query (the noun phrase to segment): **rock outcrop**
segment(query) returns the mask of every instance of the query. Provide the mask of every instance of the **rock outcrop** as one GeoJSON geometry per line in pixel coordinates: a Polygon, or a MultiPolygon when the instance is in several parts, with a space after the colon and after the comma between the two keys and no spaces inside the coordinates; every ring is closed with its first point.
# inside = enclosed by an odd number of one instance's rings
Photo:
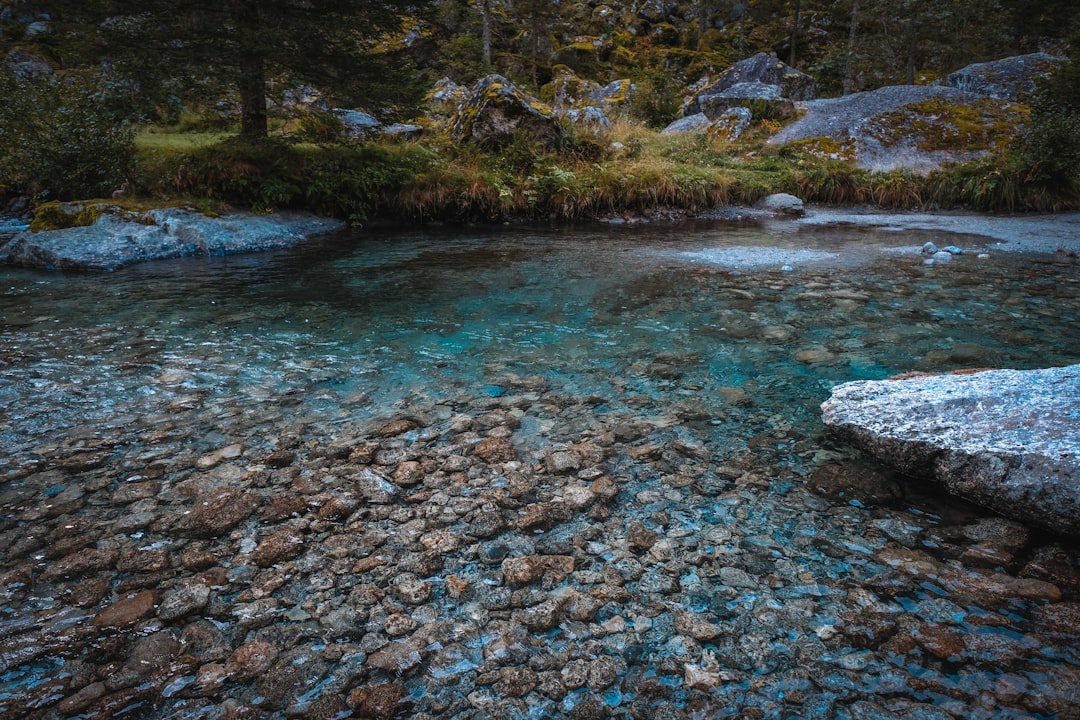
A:
{"type": "Polygon", "coordinates": [[[374,135],[379,132],[381,125],[377,119],[369,114],[355,110],[347,109],[332,109],[333,113],[342,124],[345,134],[351,139],[363,139],[374,135]]]}
{"type": "Polygon", "coordinates": [[[189,256],[218,256],[289,247],[315,236],[343,229],[345,225],[342,221],[298,213],[259,215],[239,212],[213,218],[194,211],[174,208],[153,210],[143,213],[125,212],[115,207],[108,207],[89,225],[37,232],[27,230],[18,234],[0,250],[0,258],[18,266],[57,270],[114,270],[129,265],[146,261],[189,256]]]}
{"type": "Polygon", "coordinates": [[[683,112],[687,115],[704,112],[714,119],[725,110],[733,106],[756,100],[785,102],[785,106],[791,106],[792,101],[802,101],[814,99],[817,94],[814,78],[784,63],[771,54],[760,53],[736,63],[722,73],[717,80],[697,95],[697,102],[689,105],[683,112]],[[726,101],[742,99],[744,103],[726,101]]]}
{"type": "Polygon", "coordinates": [[[1080,434],[1076,431],[1080,412],[1080,365],[1031,371],[997,370],[960,374],[904,376],[889,380],[845,383],[834,388],[830,399],[822,405],[823,421],[837,435],[885,463],[911,475],[939,481],[949,492],[1018,520],[1072,536],[1080,536],[1080,434]]]}
{"type": "Polygon", "coordinates": [[[1064,58],[1042,53],[1031,53],[967,66],[948,75],[943,83],[947,86],[990,97],[1012,101],[1027,101],[1036,91],[1038,79],[1050,73],[1064,58]]]}
{"type": "Polygon", "coordinates": [[[451,120],[450,127],[451,137],[457,142],[473,141],[496,146],[507,144],[517,132],[526,133],[543,145],[554,145],[564,134],[561,124],[550,108],[519,90],[505,78],[499,75],[489,75],[478,82],[471,92],[468,100],[460,105],[451,120]]]}
{"type": "Polygon", "coordinates": [[[661,131],[661,135],[673,135],[699,132],[708,133],[712,138],[725,142],[733,141],[740,137],[750,125],[752,118],[752,111],[745,107],[733,107],[720,114],[715,119],[711,119],[704,113],[698,113],[681,118],[671,123],[661,131]]]}
{"type": "Polygon", "coordinates": [[[780,144],[804,141],[812,152],[855,161],[860,167],[882,172],[900,168],[929,173],[949,161],[962,162],[978,158],[1009,142],[1023,126],[1025,115],[1019,107],[951,87],[931,86],[892,86],[836,98],[804,102],[805,115],[771,138],[769,143],[780,144]]]}
{"type": "Polygon", "coordinates": [[[711,119],[715,120],[733,108],[758,106],[767,108],[771,115],[781,118],[788,118],[795,115],[795,103],[789,98],[782,96],[780,86],[758,82],[745,82],[736,84],[718,93],[698,96],[698,104],[702,112],[711,119]]]}

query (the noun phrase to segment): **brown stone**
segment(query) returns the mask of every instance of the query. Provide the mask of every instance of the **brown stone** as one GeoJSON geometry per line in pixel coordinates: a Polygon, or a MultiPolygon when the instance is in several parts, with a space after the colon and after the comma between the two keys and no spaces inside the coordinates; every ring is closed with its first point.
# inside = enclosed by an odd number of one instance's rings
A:
{"type": "Polygon", "coordinates": [[[128,597],[122,598],[104,609],[93,619],[92,624],[99,627],[113,627],[117,628],[129,626],[153,613],[155,608],[157,597],[154,591],[147,590],[128,597]]]}
{"type": "Polygon", "coordinates": [[[499,669],[499,679],[495,682],[493,687],[496,692],[506,697],[518,698],[523,697],[533,690],[539,682],[538,673],[527,667],[504,667],[499,669]]]}
{"type": "Polygon", "coordinates": [[[938,623],[929,622],[920,624],[914,634],[914,638],[918,644],[933,655],[941,659],[955,661],[963,657],[966,648],[963,634],[949,626],[938,623]]]}
{"type": "Polygon", "coordinates": [[[721,627],[708,621],[705,617],[700,614],[682,611],[676,612],[674,627],[676,632],[699,641],[710,641],[720,636],[723,632],[721,627]]]}
{"type": "Polygon", "coordinates": [[[233,528],[253,513],[261,500],[255,494],[232,489],[226,489],[199,499],[191,510],[182,516],[172,528],[175,533],[182,536],[200,538],[209,538],[221,536],[233,528]]]}
{"type": "Polygon", "coordinates": [[[354,493],[342,492],[331,497],[320,507],[317,514],[320,520],[333,521],[339,521],[347,518],[360,507],[361,503],[360,497],[354,493]]]}
{"type": "Polygon", "coordinates": [[[548,530],[555,526],[571,519],[573,512],[565,503],[558,501],[527,505],[520,511],[518,519],[518,528],[522,530],[548,530]]]}
{"type": "Polygon", "coordinates": [[[275,646],[263,640],[253,640],[237,648],[229,657],[225,667],[225,673],[236,682],[247,682],[262,674],[272,666],[279,655],[275,646]]]}
{"type": "Polygon", "coordinates": [[[268,466],[274,468],[283,468],[292,465],[295,460],[295,454],[288,450],[276,450],[264,459],[263,463],[268,466]]]}
{"type": "Polygon", "coordinates": [[[655,544],[659,537],[658,533],[648,529],[641,521],[633,521],[627,529],[627,541],[630,548],[636,552],[643,552],[647,551],[655,544]]]}
{"type": "Polygon", "coordinates": [[[555,581],[561,581],[571,573],[574,569],[575,562],[573,556],[557,555],[533,555],[516,558],[508,558],[503,561],[502,566],[503,579],[506,583],[520,585],[528,584],[539,580],[546,575],[550,575],[555,581]]]}
{"type": "Polygon", "coordinates": [[[890,613],[866,611],[851,611],[841,616],[843,631],[855,645],[870,648],[875,648],[896,634],[898,627],[895,617],[890,613]]]}
{"type": "Polygon", "coordinates": [[[410,640],[396,642],[391,642],[368,656],[366,662],[368,666],[397,674],[403,673],[420,665],[422,661],[418,645],[410,640]]]}
{"type": "Polygon", "coordinates": [[[407,701],[409,693],[402,685],[394,683],[387,683],[354,689],[348,696],[348,706],[353,709],[354,717],[365,718],[371,720],[391,720],[404,714],[410,710],[412,704],[407,701]]]}
{"type": "Polygon", "coordinates": [[[423,467],[421,463],[416,461],[405,461],[399,463],[393,474],[391,479],[396,485],[404,487],[415,485],[423,481],[425,475],[423,467]]]}
{"type": "Polygon", "coordinates": [[[294,558],[303,551],[304,539],[301,533],[291,530],[282,530],[262,540],[252,553],[251,558],[252,562],[261,567],[269,567],[277,563],[294,558]]]}
{"type": "Polygon", "coordinates": [[[513,461],[517,458],[513,448],[508,439],[499,437],[489,437],[476,444],[473,448],[473,453],[487,464],[495,464],[513,461]]]}
{"type": "Polygon", "coordinates": [[[1031,615],[1037,626],[1040,634],[1057,644],[1080,646],[1080,603],[1074,602],[1061,602],[1033,609],[1031,615]]]}
{"type": "Polygon", "coordinates": [[[348,457],[351,462],[366,465],[371,463],[379,449],[379,445],[375,443],[366,443],[353,448],[348,457]]]}
{"type": "Polygon", "coordinates": [[[64,577],[75,577],[113,567],[118,558],[118,552],[114,550],[101,550],[88,548],[69,555],[48,566],[43,574],[46,579],[54,579],[64,577]]]}
{"type": "Polygon", "coordinates": [[[403,434],[417,428],[419,424],[411,419],[399,419],[383,426],[377,430],[376,434],[381,437],[388,438],[403,434]]]}

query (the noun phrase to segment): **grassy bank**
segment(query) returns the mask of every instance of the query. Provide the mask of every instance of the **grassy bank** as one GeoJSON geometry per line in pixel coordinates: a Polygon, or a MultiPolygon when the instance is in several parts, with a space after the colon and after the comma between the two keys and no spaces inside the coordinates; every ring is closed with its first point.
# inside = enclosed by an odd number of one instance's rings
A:
{"type": "Polygon", "coordinates": [[[168,201],[183,197],[230,203],[263,211],[292,208],[363,221],[376,218],[416,221],[572,220],[648,212],[660,208],[695,211],[719,205],[750,204],[770,193],[789,192],[809,202],[833,204],[868,204],[891,210],[966,208],[985,211],[1055,211],[1080,208],[1080,194],[1075,187],[1049,187],[1029,179],[1024,164],[1006,153],[965,165],[951,166],[927,176],[904,172],[871,173],[849,162],[821,157],[820,148],[766,145],[765,141],[773,129],[767,122],[757,124],[737,143],[720,142],[703,133],[665,136],[630,122],[618,123],[609,136],[572,135],[557,149],[538,150],[525,136],[497,152],[433,137],[415,141],[385,141],[356,144],[312,144],[280,137],[265,144],[252,144],[218,134],[144,133],[137,136],[138,170],[129,192],[168,201]]]}

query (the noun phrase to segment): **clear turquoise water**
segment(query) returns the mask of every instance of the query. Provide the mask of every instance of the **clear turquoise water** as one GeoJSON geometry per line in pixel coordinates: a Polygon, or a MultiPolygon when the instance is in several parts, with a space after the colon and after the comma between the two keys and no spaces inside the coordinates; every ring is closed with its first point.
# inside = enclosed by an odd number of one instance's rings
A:
{"type": "MultiPolygon", "coordinates": [[[[628,708],[643,682],[669,689],[666,702],[707,717],[735,716],[742,707],[764,707],[764,717],[858,717],[854,697],[883,703],[913,700],[967,717],[1039,717],[1051,706],[1011,699],[1009,687],[1037,696],[1047,676],[1058,688],[1080,672],[1076,650],[1029,640],[1028,604],[1009,601],[1002,608],[954,597],[934,583],[891,591],[888,563],[877,558],[898,526],[915,523],[919,548],[967,547],[943,530],[955,501],[911,495],[897,511],[814,497],[802,489],[815,469],[841,450],[823,433],[818,410],[834,384],[907,372],[992,366],[1035,368],[1080,361],[1080,265],[1052,257],[973,252],[930,266],[917,253],[890,251],[931,241],[974,249],[987,245],[981,238],[852,229],[806,229],[699,224],[626,228],[466,228],[420,231],[375,230],[267,255],[160,262],[103,275],[0,271],[0,463],[3,547],[16,547],[43,517],[48,498],[63,497],[81,476],[57,474],[48,460],[77,449],[111,449],[118,464],[88,470],[86,500],[71,518],[108,543],[152,543],[150,530],[111,540],[108,529],[126,510],[109,506],[111,489],[149,463],[191,468],[194,459],[233,443],[243,443],[246,458],[259,458],[291,434],[329,444],[373,420],[420,408],[443,421],[506,395],[524,396],[528,408],[513,436],[540,456],[555,443],[576,441],[605,422],[644,422],[657,440],[691,449],[680,466],[644,465],[618,453],[609,470],[629,481],[613,511],[656,525],[661,514],[676,550],[717,556],[756,579],[782,575],[780,586],[733,590],[699,562],[680,569],[671,603],[730,623],[726,637],[705,645],[739,680],[708,692],[687,689],[672,636],[670,612],[632,619],[641,642],[602,639],[627,662],[626,681],[594,694],[609,708],[628,708]],[[933,617],[974,637],[963,664],[834,645],[815,656],[814,684],[800,674],[799,652],[852,607],[862,585],[872,585],[911,623],[933,617]],[[749,458],[760,480],[719,495],[696,488],[718,482],[719,466],[749,458]],[[994,657],[998,635],[1024,650],[1021,659],[994,657]]],[[[489,634],[477,619],[477,640],[452,644],[402,681],[424,711],[460,712],[460,686],[473,682],[489,634]]],[[[0,623],[0,656],[39,619],[64,610],[65,599],[55,587],[24,586],[20,580],[2,588],[7,605],[0,623]]],[[[0,712],[61,674],[67,658],[35,655],[33,663],[5,665],[0,712]]],[[[155,699],[147,717],[217,717],[182,692],[191,677],[155,699]]],[[[572,622],[529,641],[528,646],[566,652],[591,631],[572,622]]],[[[534,716],[560,716],[591,695],[584,687],[554,701],[530,695],[534,716]]],[[[447,558],[447,568],[482,585],[490,578],[475,557],[447,558]]],[[[468,623],[465,611],[440,594],[431,613],[468,623]]],[[[600,568],[614,556],[594,533],[588,550],[600,568]]],[[[186,498],[162,492],[159,513],[185,509],[186,498]]],[[[241,549],[261,531],[255,526],[226,541],[241,549]]],[[[656,592],[649,573],[635,583],[639,593],[656,592]]],[[[256,690],[230,687],[229,697],[252,700],[256,690]]],[[[53,559],[47,547],[34,561],[37,574],[53,559]]],[[[16,573],[26,558],[5,559],[4,572],[16,573]]],[[[596,622],[612,621],[619,608],[604,606],[596,622]]],[[[301,631],[302,620],[282,622],[282,634],[301,631]]],[[[93,643],[72,656],[94,658],[93,643]]]]}
{"type": "MultiPolygon", "coordinates": [[[[372,232],[289,253],[157,263],[106,275],[50,274],[6,270],[0,277],[0,396],[7,418],[0,426],[0,439],[15,456],[53,433],[88,424],[108,425],[169,412],[170,404],[199,396],[202,404],[263,403],[288,394],[298,413],[329,422],[381,412],[404,401],[438,402],[459,393],[496,393],[505,375],[536,376],[571,395],[598,395],[611,412],[630,400],[641,413],[663,415],[675,402],[697,402],[713,421],[702,437],[719,448],[743,442],[760,418],[781,417],[800,437],[818,432],[818,406],[834,383],[906,372],[988,366],[1027,368],[1071,363],[1080,358],[1077,267],[1040,258],[962,255],[947,265],[926,266],[918,255],[880,253],[880,247],[918,245],[932,236],[847,229],[770,232],[755,228],[700,224],[608,229],[486,229],[437,232],[372,232]],[[732,246],[775,246],[823,250],[837,256],[831,261],[739,270],[707,263],[699,253],[732,246]],[[754,397],[753,411],[732,408],[715,394],[719,387],[741,387],[754,397]],[[798,352],[816,347],[832,354],[825,362],[799,362],[798,352]],[[183,374],[178,383],[161,382],[171,373],[183,374]]],[[[964,244],[965,238],[937,237],[939,244],[964,244]]]]}

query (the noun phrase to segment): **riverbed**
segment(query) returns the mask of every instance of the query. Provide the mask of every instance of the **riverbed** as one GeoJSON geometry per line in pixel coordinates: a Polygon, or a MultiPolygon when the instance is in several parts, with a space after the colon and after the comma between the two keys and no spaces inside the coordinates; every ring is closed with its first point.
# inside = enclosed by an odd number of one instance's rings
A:
{"type": "Polygon", "coordinates": [[[632,227],[370,230],[269,254],[156,262],[103,275],[0,270],[0,549],[0,717],[197,718],[293,717],[972,718],[1075,717],[1080,683],[1080,546],[1027,529],[871,464],[824,434],[818,410],[833,384],[912,371],[1065,365],[1080,359],[1080,264],[1048,247],[1005,248],[999,233],[963,221],[953,229],[874,223],[699,223],[632,227]],[[964,252],[929,257],[919,251],[927,241],[964,252]]]}

